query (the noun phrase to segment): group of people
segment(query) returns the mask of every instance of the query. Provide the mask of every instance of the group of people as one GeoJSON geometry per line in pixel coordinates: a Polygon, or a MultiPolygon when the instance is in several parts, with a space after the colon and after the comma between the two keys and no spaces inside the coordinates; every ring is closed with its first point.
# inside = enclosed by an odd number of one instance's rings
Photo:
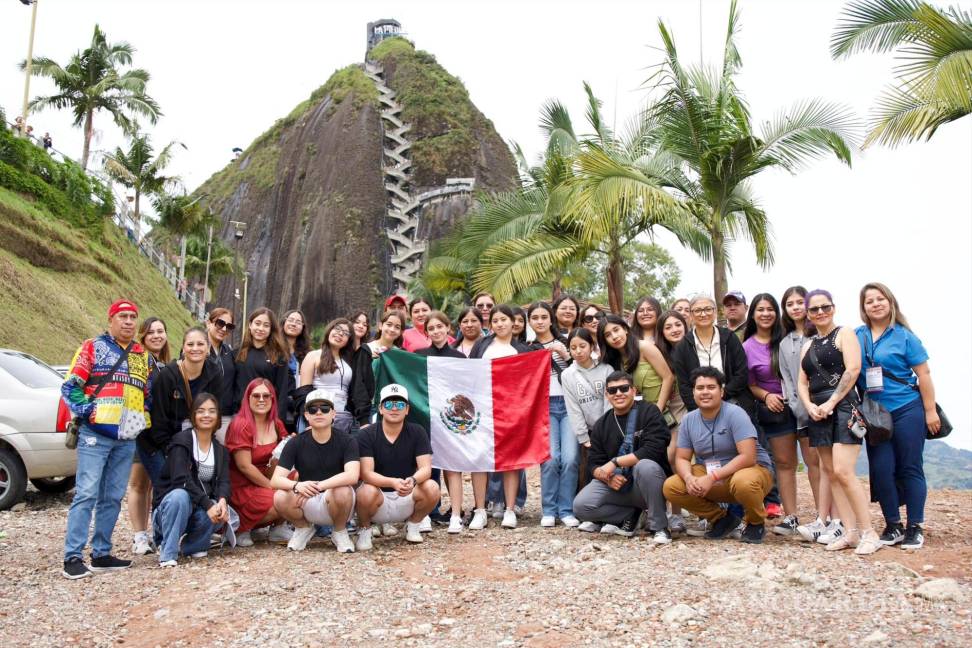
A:
{"type": "Polygon", "coordinates": [[[773,532],[867,555],[889,545],[920,549],[926,488],[922,466],[923,440],[940,429],[926,353],[887,287],[876,282],[862,287],[859,307],[863,325],[854,330],[835,324],[836,307],[828,291],[789,287],[780,300],[761,292],[748,305],[742,292],[729,292],[723,301],[725,325],[717,324],[717,304],[708,295],[676,300],[667,311],[651,296],[638,301],[629,319],[566,296],[520,308],[479,293],[453,320],[422,298],[389,297],[375,331],[364,310],[328,323],[319,348],[311,349],[306,318],[298,309],[278,315],[264,307],[249,313],[237,350],[228,342],[236,326],[230,309],[214,308],[203,325],[186,330],[179,353],[172,354],[164,322],[152,316],[139,323],[136,304],[119,299],[108,309],[108,331],[80,346],[61,391],[79,425],[77,487],[68,517],[63,574],[71,579],[132,564],[111,554],[111,536],[127,489],[135,555],[157,551],[161,566],[174,566],[180,556],[205,557],[215,533],[232,535],[241,547],[265,539],[302,551],[315,534],[329,535],[338,552],[368,551],[375,535],[396,535],[403,522],[405,540],[418,543],[436,522],[453,534],[486,528],[491,514],[506,528],[516,527],[527,496],[524,471],[471,474],[473,508],[464,511],[462,473],[435,469],[429,430],[409,421],[410,397],[403,385],[376,386],[375,371],[380,355],[393,347],[428,356],[493,359],[534,351],[550,353],[549,432],[550,459],[541,465],[541,527],[563,526],[630,537],[643,525],[656,543],[668,544],[677,533],[761,543],[770,518],[773,532]],[[881,503],[886,528],[879,536],[871,526],[868,493],[853,471],[864,436],[857,409],[864,394],[885,406],[895,421],[891,440],[868,447],[871,498],[881,503]],[[806,525],[798,520],[796,482],[799,451],[807,470],[817,516],[806,525]],[[90,567],[82,559],[94,512],[90,567]],[[450,511],[440,510],[440,480],[450,495],[450,511]],[[683,516],[686,510],[699,518],[690,529],[683,516]]]}

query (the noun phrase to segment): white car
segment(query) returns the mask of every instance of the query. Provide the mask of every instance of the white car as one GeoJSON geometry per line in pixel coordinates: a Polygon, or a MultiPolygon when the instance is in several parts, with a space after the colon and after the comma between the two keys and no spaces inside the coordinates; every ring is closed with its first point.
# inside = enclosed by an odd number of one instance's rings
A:
{"type": "Polygon", "coordinates": [[[31,355],[16,350],[0,349],[0,510],[5,510],[23,500],[28,480],[43,492],[65,492],[73,488],[75,482],[76,452],[64,446],[64,427],[70,419],[70,414],[60,396],[60,388],[64,379],[63,375],[31,355]]]}

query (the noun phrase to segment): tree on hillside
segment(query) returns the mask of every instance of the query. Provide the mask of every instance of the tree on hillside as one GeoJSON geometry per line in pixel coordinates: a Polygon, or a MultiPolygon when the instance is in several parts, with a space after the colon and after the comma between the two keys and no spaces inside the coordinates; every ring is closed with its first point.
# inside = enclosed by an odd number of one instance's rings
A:
{"type": "Polygon", "coordinates": [[[185,149],[185,145],[177,142],[170,142],[155,156],[148,134],[134,133],[128,151],[124,151],[119,147],[113,152],[105,156],[104,167],[109,176],[126,187],[134,190],[134,219],[137,226],[140,221],[140,200],[143,195],[154,195],[179,181],[176,177],[162,175],[162,172],[171,160],[173,147],[177,145],[185,149]]]}
{"type": "MultiPolygon", "coordinates": [[[[135,49],[127,42],[109,43],[99,26],[95,25],[90,45],[85,49],[72,55],[66,65],[62,66],[51,59],[42,57],[32,59],[31,75],[50,78],[58,90],[55,94],[37,97],[30,102],[31,109],[58,108],[70,108],[74,115],[74,126],[83,126],[84,138],[81,166],[86,170],[89,158],[91,140],[94,132],[93,122],[95,112],[102,110],[109,112],[115,123],[127,133],[134,132],[134,118],[140,116],[149,119],[153,125],[161,114],[158,104],[144,90],[151,75],[143,69],[120,69],[124,66],[130,66],[135,49]]],[[[21,65],[22,70],[27,66],[25,60],[21,65]]]]}
{"type": "Polygon", "coordinates": [[[153,231],[153,236],[159,243],[167,246],[173,240],[179,240],[180,251],[179,255],[180,259],[179,282],[183,281],[185,277],[188,240],[190,236],[202,237],[207,226],[214,222],[214,217],[208,209],[204,208],[199,198],[195,198],[185,195],[171,195],[162,193],[158,195],[153,202],[158,218],[158,228],[160,232],[153,231]]]}
{"type": "Polygon", "coordinates": [[[855,139],[856,122],[848,108],[817,100],[803,101],[765,123],[757,134],[752,127],[749,109],[735,81],[742,62],[736,44],[739,22],[735,0],[731,4],[721,69],[685,65],[679,57],[672,32],[659,20],[659,28],[666,57],[647,83],[663,93],[661,100],[645,113],[648,137],[679,163],[655,167],[659,182],[672,188],[683,198],[698,225],[707,232],[711,245],[715,300],[720,304],[726,291],[729,244],[738,237],[749,239],[754,246],[757,261],[764,269],[774,263],[769,219],[750,193],[749,180],[765,169],[777,167],[794,173],[807,161],[830,153],[850,167],[851,147],[855,139]]]}
{"type": "Polygon", "coordinates": [[[919,0],[855,0],[846,7],[831,41],[831,52],[834,58],[843,58],[862,51],[882,52],[897,51],[896,83],[883,94],[873,111],[864,146],[877,142],[893,147],[901,143],[930,138],[940,126],[972,113],[972,14],[954,7],[944,11],[919,0]]]}

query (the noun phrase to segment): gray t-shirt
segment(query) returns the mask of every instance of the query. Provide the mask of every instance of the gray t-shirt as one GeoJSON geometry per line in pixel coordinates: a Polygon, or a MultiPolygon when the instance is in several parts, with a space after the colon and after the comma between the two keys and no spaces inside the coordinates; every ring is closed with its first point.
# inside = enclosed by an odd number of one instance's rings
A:
{"type": "MultiPolygon", "coordinates": [[[[701,410],[697,409],[686,414],[681,421],[676,447],[693,450],[698,464],[703,465],[708,461],[719,461],[723,467],[739,454],[735,444],[746,439],[757,439],[757,433],[749,417],[741,407],[724,401],[715,420],[703,419],[701,410]]],[[[772,470],[772,462],[766,450],[757,441],[757,463],[772,470]]]]}

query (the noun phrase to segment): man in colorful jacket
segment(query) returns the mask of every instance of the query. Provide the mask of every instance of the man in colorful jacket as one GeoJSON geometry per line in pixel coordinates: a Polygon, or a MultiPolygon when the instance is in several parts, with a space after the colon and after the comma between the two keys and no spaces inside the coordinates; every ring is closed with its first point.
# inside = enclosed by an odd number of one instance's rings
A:
{"type": "Polygon", "coordinates": [[[138,315],[136,304],[127,300],[117,300],[108,309],[108,330],[97,338],[86,340],[76,354],[62,388],[62,397],[79,422],[75,495],[69,511],[66,532],[63,575],[70,579],[84,578],[94,572],[113,571],[129,567],[132,561],[119,559],[111,555],[111,539],[128,481],[137,435],[150,425],[150,381],[153,359],[143,346],[134,340],[138,315]],[[91,540],[91,568],[84,563],[82,553],[87,541],[93,509],[95,520],[94,534],[91,540]]]}

